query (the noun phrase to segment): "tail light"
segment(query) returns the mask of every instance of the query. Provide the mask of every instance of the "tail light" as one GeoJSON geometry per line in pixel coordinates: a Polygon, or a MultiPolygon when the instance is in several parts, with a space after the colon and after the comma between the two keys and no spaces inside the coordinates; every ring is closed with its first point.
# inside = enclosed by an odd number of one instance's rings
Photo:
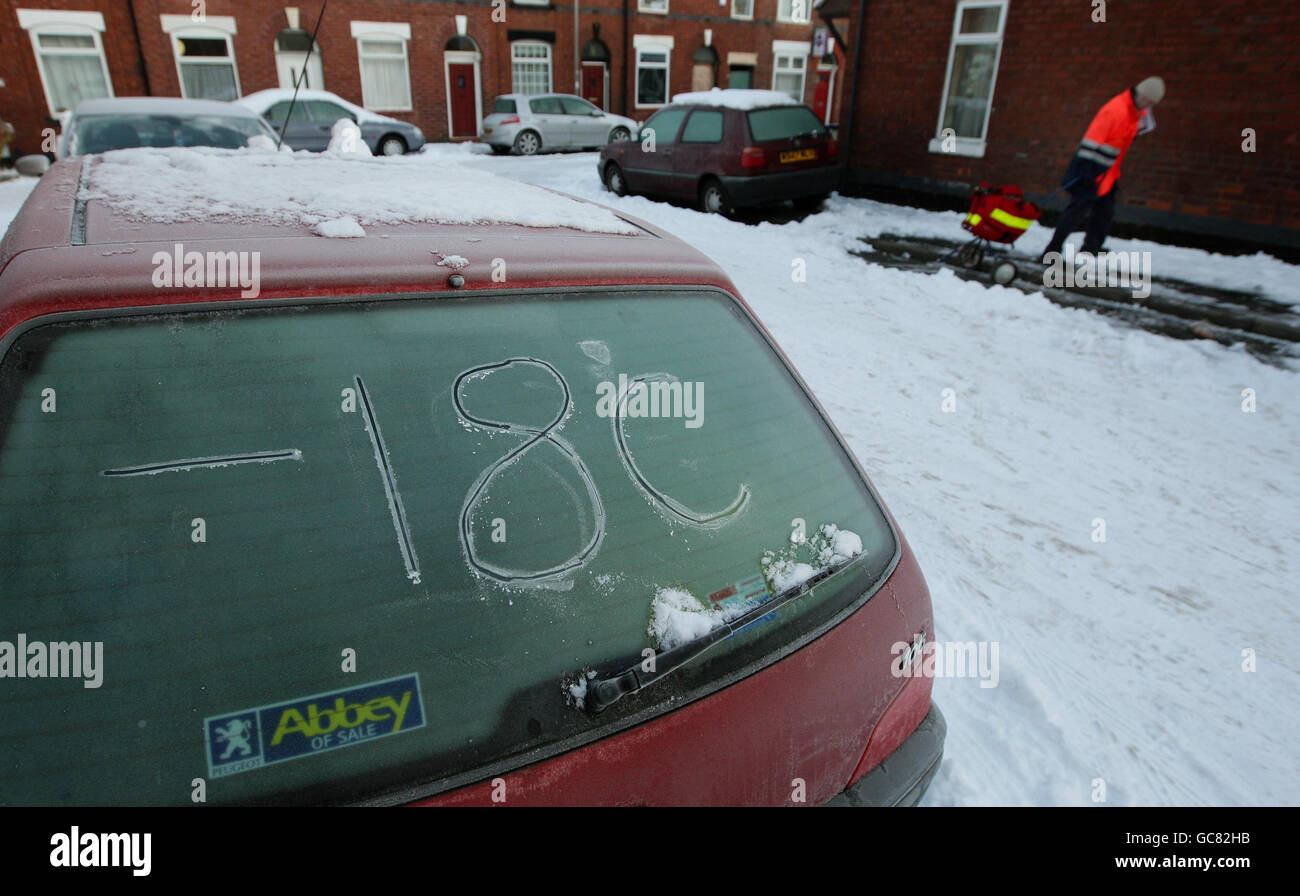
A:
{"type": "Polygon", "coordinates": [[[763,149],[758,147],[745,147],[742,151],[741,165],[745,168],[753,168],[762,167],[766,165],[765,155],[763,149]]]}
{"type": "Polygon", "coordinates": [[[832,139],[828,141],[827,148],[827,157],[834,157],[838,156],[839,150],[838,140],[832,139]]]}
{"type": "Polygon", "coordinates": [[[518,115],[514,115],[502,119],[499,123],[502,125],[515,124],[520,123],[520,119],[518,115]]]}

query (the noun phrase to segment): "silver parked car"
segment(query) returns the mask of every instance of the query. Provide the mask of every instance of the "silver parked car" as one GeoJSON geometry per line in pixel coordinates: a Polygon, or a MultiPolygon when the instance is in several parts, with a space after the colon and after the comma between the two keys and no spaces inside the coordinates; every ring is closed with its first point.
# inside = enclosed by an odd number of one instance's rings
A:
{"type": "Polygon", "coordinates": [[[603,111],[586,100],[574,95],[562,94],[505,94],[496,99],[491,113],[484,117],[480,140],[491,146],[494,152],[530,155],[545,150],[596,149],[608,143],[627,140],[636,132],[638,126],[635,120],[603,111]]]}
{"type": "Polygon", "coordinates": [[[85,100],[77,104],[64,125],[58,155],[62,157],[138,147],[207,146],[235,149],[246,146],[250,137],[260,135],[275,141],[276,135],[259,116],[244,107],[224,101],[152,97],[122,97],[85,100]]]}
{"type": "Polygon", "coordinates": [[[323,151],[328,148],[333,125],[340,119],[347,118],[358,124],[364,140],[374,155],[398,155],[419,150],[427,141],[419,128],[406,122],[370,111],[327,91],[303,88],[299,90],[295,102],[292,89],[272,88],[252,93],[235,101],[262,116],[277,133],[284,127],[284,142],[295,150],[323,151]]]}

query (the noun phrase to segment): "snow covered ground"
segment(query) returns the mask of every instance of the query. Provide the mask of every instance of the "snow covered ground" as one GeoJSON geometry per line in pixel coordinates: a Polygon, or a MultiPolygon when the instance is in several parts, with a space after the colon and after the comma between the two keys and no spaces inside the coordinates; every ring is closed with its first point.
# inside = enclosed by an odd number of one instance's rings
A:
{"type": "MultiPolygon", "coordinates": [[[[387,161],[413,167],[459,163],[590,198],[653,222],[697,246],[725,269],[817,394],[882,493],[916,552],[932,591],[939,642],[997,642],[998,686],[984,688],[976,677],[937,679],[934,694],[949,723],[945,762],[926,798],[926,804],[1093,804],[1104,783],[1104,804],[1300,804],[1300,617],[1296,610],[1300,513],[1300,373],[1262,364],[1239,348],[1169,339],[1012,289],[872,265],[850,255],[860,237],[889,232],[960,238],[959,216],[834,197],[824,211],[798,222],[745,224],[638,197],[614,198],[597,181],[595,154],[511,158],[482,155],[483,146],[431,146],[426,153],[387,161]],[[1246,389],[1253,390],[1255,412],[1243,411],[1246,389]],[[1245,651],[1253,651],[1254,671],[1244,670],[1245,651]],[[807,282],[792,280],[802,261],[807,282]]],[[[1153,252],[1155,274],[1237,288],[1300,304],[1300,269],[1262,255],[1235,258],[1132,240],[1112,240],[1111,248],[1153,252]]],[[[0,227],[5,224],[33,182],[0,183],[0,227]]],[[[1036,226],[1017,245],[1024,251],[1041,251],[1050,233],[1036,226]]]]}
{"type": "Polygon", "coordinates": [[[37,183],[38,179],[27,177],[19,177],[0,182],[0,236],[3,236],[3,229],[7,229],[9,223],[37,183]]]}

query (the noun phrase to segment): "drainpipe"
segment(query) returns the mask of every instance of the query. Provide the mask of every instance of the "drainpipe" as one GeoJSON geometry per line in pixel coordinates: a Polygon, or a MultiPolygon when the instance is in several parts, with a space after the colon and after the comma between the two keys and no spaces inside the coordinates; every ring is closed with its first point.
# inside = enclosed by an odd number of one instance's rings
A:
{"type": "Polygon", "coordinates": [[[853,145],[854,125],[857,102],[861,60],[865,30],[866,0],[859,0],[858,9],[858,20],[856,24],[848,106],[845,116],[842,143],[845,163],[841,175],[841,191],[848,186],[851,157],[853,145]]]}
{"type": "Polygon", "coordinates": [[[627,116],[628,110],[627,103],[629,84],[629,65],[628,61],[630,45],[630,0],[623,0],[623,66],[622,89],[620,100],[621,115],[627,116]]]}
{"type": "Polygon", "coordinates": [[[149,79],[148,71],[139,32],[135,0],[128,0],[128,4],[132,27],[134,41],[138,58],[138,63],[142,80],[143,95],[152,97],[152,92],[149,79]]]}
{"type": "Polygon", "coordinates": [[[580,0],[574,0],[573,39],[574,63],[574,95],[581,96],[582,92],[581,87],[579,37],[579,26],[580,28],[579,16],[580,0]]]}

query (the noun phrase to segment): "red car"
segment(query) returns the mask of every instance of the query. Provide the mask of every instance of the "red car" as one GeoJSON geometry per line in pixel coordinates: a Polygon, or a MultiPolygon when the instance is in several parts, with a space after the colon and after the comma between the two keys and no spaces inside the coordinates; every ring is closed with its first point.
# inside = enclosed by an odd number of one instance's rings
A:
{"type": "Polygon", "coordinates": [[[646,121],[633,141],[607,144],[601,151],[598,172],[607,189],[619,196],[634,193],[693,202],[704,211],[718,213],[790,200],[799,208],[816,208],[837,185],[840,173],[838,144],[812,110],[773,90],[717,89],[680,95],[646,121]]]}
{"type": "Polygon", "coordinates": [[[537,188],[448,172],[438,220],[428,220],[432,172],[400,184],[377,162],[211,150],[134,150],[59,162],[46,174],[0,244],[0,676],[6,721],[0,734],[0,804],[191,804],[199,786],[209,804],[908,804],[918,800],[940,764],[945,725],[914,662],[934,628],[929,592],[907,543],[830,421],[723,272],[700,253],[649,224],[537,188]],[[319,200],[321,182],[353,187],[319,200]]]}

